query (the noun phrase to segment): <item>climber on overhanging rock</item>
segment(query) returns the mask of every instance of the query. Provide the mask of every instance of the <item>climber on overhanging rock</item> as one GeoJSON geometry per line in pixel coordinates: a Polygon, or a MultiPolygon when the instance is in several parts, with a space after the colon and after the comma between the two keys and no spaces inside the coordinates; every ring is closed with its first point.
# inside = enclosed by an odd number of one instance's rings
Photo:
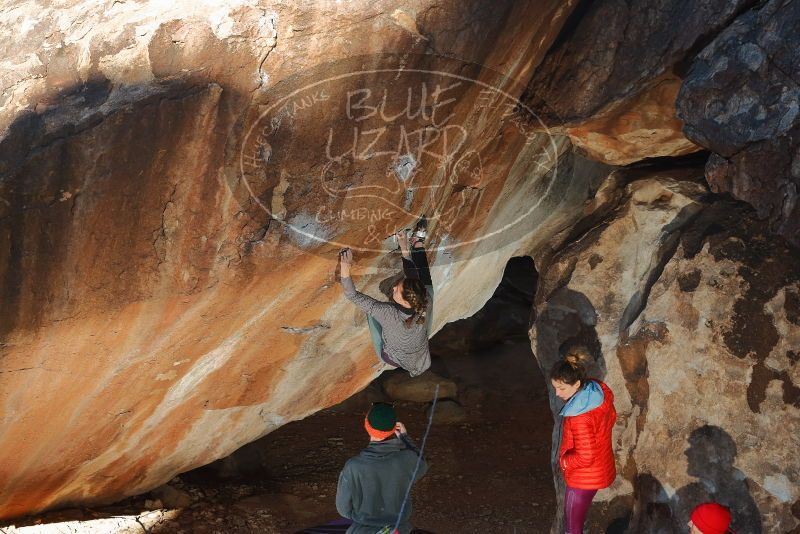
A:
{"type": "Polygon", "coordinates": [[[690,528],[690,534],[736,534],[730,529],[731,519],[731,514],[728,508],[716,503],[704,503],[699,505],[692,511],[688,525],[690,528]]]}
{"type": "Polygon", "coordinates": [[[586,515],[597,490],[611,486],[616,476],[615,461],[612,448],[612,431],[617,415],[613,403],[613,393],[604,382],[587,378],[583,360],[584,356],[577,352],[572,352],[555,364],[550,373],[551,382],[557,396],[567,402],[559,413],[562,417],[562,436],[559,451],[559,462],[566,484],[564,504],[565,534],[582,534],[586,515]]]}
{"type": "Polygon", "coordinates": [[[395,284],[392,290],[392,302],[381,302],[357,291],[349,274],[353,258],[351,249],[340,251],[341,282],[346,296],[367,314],[369,328],[376,353],[379,359],[392,367],[401,367],[409,372],[411,376],[417,376],[431,366],[428,338],[433,298],[432,282],[424,246],[424,228],[419,223],[410,242],[413,249],[409,250],[409,239],[404,231],[396,234],[402,255],[404,277],[395,284]]]}
{"type": "Polygon", "coordinates": [[[353,521],[346,534],[374,534],[379,533],[408,534],[413,530],[410,523],[411,509],[409,487],[424,476],[428,467],[418,448],[407,434],[405,426],[398,421],[394,407],[386,403],[374,403],[364,419],[364,427],[370,437],[369,446],[347,461],[339,477],[336,496],[336,507],[340,515],[353,521]]]}

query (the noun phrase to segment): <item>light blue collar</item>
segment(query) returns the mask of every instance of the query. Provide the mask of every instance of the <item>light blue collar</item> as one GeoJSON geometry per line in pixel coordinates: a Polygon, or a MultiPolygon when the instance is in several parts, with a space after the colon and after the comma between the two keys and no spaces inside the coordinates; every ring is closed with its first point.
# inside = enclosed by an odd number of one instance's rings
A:
{"type": "Polygon", "coordinates": [[[604,393],[600,385],[595,380],[587,380],[585,384],[569,399],[561,410],[559,415],[564,416],[573,416],[580,415],[598,407],[604,402],[604,393]]]}

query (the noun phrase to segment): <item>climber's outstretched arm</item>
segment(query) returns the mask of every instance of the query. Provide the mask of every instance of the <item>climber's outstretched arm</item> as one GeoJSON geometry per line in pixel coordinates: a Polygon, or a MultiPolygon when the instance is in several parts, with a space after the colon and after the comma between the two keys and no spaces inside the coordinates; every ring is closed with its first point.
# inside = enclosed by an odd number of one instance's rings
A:
{"type": "Polygon", "coordinates": [[[376,320],[383,326],[395,311],[393,306],[388,303],[379,301],[369,296],[357,291],[352,280],[350,270],[353,259],[352,251],[349,249],[344,249],[339,254],[340,263],[341,283],[346,297],[354,303],[354,304],[376,320]]]}
{"type": "Polygon", "coordinates": [[[400,248],[401,254],[403,258],[410,261],[411,257],[409,250],[409,240],[407,235],[404,231],[396,232],[395,236],[400,248]]]}

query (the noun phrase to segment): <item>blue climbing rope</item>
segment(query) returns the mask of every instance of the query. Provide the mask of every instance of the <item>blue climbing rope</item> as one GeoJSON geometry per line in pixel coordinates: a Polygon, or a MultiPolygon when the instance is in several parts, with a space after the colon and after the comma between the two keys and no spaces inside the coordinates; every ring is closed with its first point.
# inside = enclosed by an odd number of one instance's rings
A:
{"type": "Polygon", "coordinates": [[[439,385],[437,382],[436,386],[428,423],[419,452],[414,471],[413,471],[411,479],[406,490],[399,514],[393,532],[399,532],[399,527],[407,504],[410,497],[410,493],[420,467],[429,433],[431,428],[438,398],[439,389],[439,385]]]}

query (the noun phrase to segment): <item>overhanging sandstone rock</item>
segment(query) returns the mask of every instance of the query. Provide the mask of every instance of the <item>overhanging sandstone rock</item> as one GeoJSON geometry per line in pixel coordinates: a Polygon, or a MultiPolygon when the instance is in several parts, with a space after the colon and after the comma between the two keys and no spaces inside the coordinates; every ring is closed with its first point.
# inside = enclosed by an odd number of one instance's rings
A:
{"type": "MultiPolygon", "coordinates": [[[[356,5],[265,8],[233,0],[226,2],[116,3],[105,11],[92,2],[75,2],[59,11],[24,1],[1,16],[3,48],[18,50],[19,57],[3,58],[0,155],[0,274],[3,296],[0,312],[0,410],[2,414],[0,518],[70,504],[108,502],[162,485],[177,473],[212,461],[284,424],[335,403],[358,391],[379,373],[362,317],[343,297],[334,275],[336,252],[341,243],[356,245],[380,238],[357,254],[357,286],[377,296],[379,283],[400,267],[384,237],[423,214],[455,208],[430,223],[437,294],[434,331],[449,320],[469,315],[492,294],[507,258],[521,250],[536,249],[573,223],[603,170],[574,172],[567,139],[527,131],[512,105],[537,56],[542,56],[570,11],[558,1],[528,7],[513,2],[468,10],[459,2],[425,5],[410,13],[384,2],[356,5]],[[383,92],[412,88],[418,111],[401,119],[408,133],[431,118],[432,91],[460,75],[447,110],[462,137],[445,176],[430,153],[398,151],[393,157],[369,152],[367,136],[349,158],[331,159],[325,150],[385,121],[396,144],[404,131],[384,115],[365,116],[383,92]],[[379,199],[359,197],[347,188],[380,183],[383,176],[395,187],[379,199]],[[372,89],[357,118],[342,111],[349,92],[372,89]],[[358,214],[380,208],[385,216],[381,234],[358,214]],[[283,104],[267,123],[258,125],[277,101],[283,104]],[[324,91],[306,90],[322,80],[324,91]],[[385,202],[401,206],[390,214],[385,202]],[[415,188],[397,186],[412,179],[415,188]]],[[[394,97],[385,113],[397,113],[405,100],[394,97]]],[[[427,151],[447,146],[439,139],[427,151]]]]}

